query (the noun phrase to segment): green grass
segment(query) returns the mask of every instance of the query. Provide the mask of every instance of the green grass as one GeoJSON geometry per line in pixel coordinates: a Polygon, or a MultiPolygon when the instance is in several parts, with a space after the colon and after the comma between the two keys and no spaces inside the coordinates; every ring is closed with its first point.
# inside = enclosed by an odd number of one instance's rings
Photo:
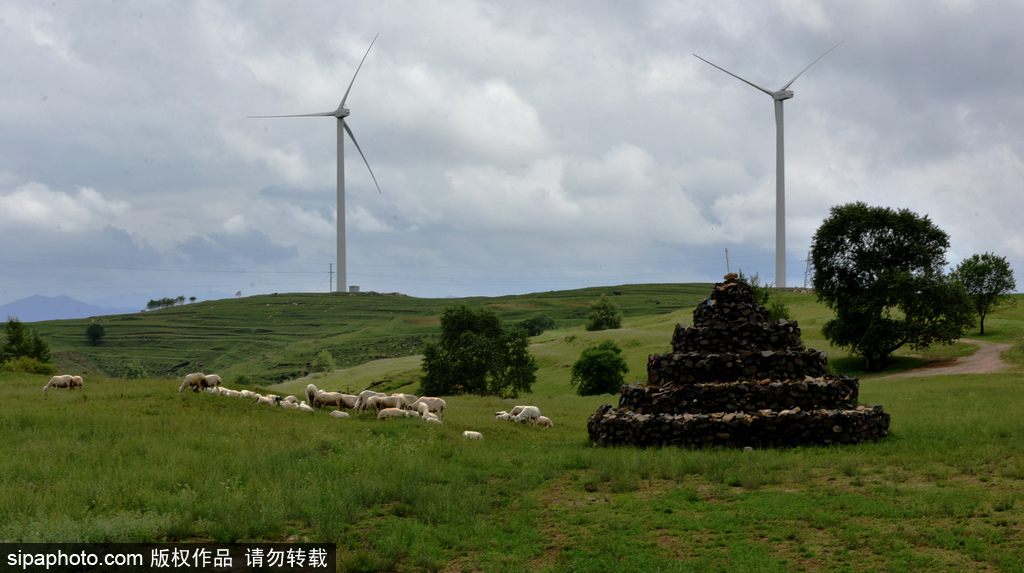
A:
{"type": "Polygon", "coordinates": [[[1024,562],[1024,388],[1019,373],[864,381],[861,400],[884,404],[893,417],[890,438],[859,446],[755,451],[593,448],[586,437],[585,422],[602,400],[566,395],[528,398],[556,421],[556,428],[541,429],[494,421],[491,414],[517,401],[453,396],[443,428],[409,420],[382,422],[368,416],[339,421],[320,411],[310,415],[207,394],[177,393],[176,382],[90,379],[84,392],[40,392],[46,377],[0,374],[0,396],[7,405],[0,414],[6,450],[0,469],[0,541],[62,541],[67,542],[308,540],[339,543],[343,570],[589,570],[747,571],[752,570],[1021,570],[1024,562]],[[481,442],[462,439],[464,428],[484,432],[481,442]]]}
{"type": "MultiPolygon", "coordinates": [[[[339,544],[341,570],[456,571],[535,571],[1024,570],[1024,385],[1020,372],[875,380],[856,371],[859,361],[829,346],[819,331],[832,314],[808,294],[780,293],[802,327],[805,346],[829,351],[831,361],[861,377],[861,401],[883,404],[893,419],[889,438],[859,446],[754,451],[594,448],[586,437],[586,419],[604,402],[616,403],[616,396],[576,397],[569,384],[569,368],[585,347],[610,338],[622,347],[630,368],[627,380],[643,380],[648,353],[666,352],[675,323],[691,321],[692,309],[710,291],[710,285],[628,285],[617,287],[466,301],[491,307],[512,322],[542,311],[556,319],[556,328],[533,339],[531,349],[541,367],[533,393],[518,400],[452,396],[444,427],[407,420],[381,422],[368,416],[342,420],[257,405],[236,398],[176,392],[184,368],[248,376],[284,393],[299,394],[310,381],[323,388],[353,391],[367,387],[414,391],[420,369],[417,344],[437,333],[440,310],[456,301],[377,295],[283,295],[211,302],[109,319],[105,343],[93,349],[84,340],[85,321],[33,323],[67,364],[90,369],[84,392],[41,391],[47,377],[0,373],[0,430],[5,445],[0,470],[0,541],[325,541],[339,544]],[[583,331],[587,302],[614,289],[626,315],[622,330],[598,332],[583,331]],[[493,412],[530,402],[555,421],[555,429],[530,428],[493,420],[493,412]],[[152,374],[183,363],[173,377],[131,381],[107,377],[131,360],[143,360],[152,374]],[[300,378],[301,366],[327,347],[345,367],[328,375],[300,378]],[[483,432],[482,442],[461,438],[466,428],[483,432]]],[[[989,317],[985,341],[1018,341],[1024,320],[1016,306],[989,317]]],[[[898,355],[898,368],[970,353],[971,344],[898,355]]],[[[1024,350],[1019,344],[1005,355],[1021,363],[1024,350]]]]}

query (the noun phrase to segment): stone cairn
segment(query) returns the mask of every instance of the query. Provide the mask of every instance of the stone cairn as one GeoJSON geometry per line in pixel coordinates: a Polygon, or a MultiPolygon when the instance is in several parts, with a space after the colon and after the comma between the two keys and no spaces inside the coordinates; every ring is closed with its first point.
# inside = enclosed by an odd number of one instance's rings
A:
{"type": "Polygon", "coordinates": [[[751,287],[730,273],[694,311],[694,325],[677,325],[672,340],[672,352],[649,357],[647,384],[636,383],[622,386],[618,410],[606,403],[587,421],[590,438],[597,445],[716,447],[779,447],[809,444],[852,444],[886,437],[891,417],[878,405],[857,405],[859,384],[856,378],[826,374],[827,354],[802,347],[797,321],[770,322],[767,310],[755,304],[751,287]]]}

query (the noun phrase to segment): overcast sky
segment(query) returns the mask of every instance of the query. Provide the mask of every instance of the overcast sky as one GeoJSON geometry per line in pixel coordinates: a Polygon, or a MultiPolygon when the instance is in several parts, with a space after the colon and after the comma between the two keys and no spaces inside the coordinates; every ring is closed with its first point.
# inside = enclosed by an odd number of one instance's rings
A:
{"type": "Polygon", "coordinates": [[[208,297],[207,293],[327,292],[335,250],[335,122],[331,118],[250,119],[246,116],[322,112],[336,108],[371,40],[379,33],[347,100],[349,123],[381,186],[380,194],[354,148],[347,144],[348,283],[369,290],[427,297],[511,294],[628,283],[717,282],[729,268],[774,281],[775,127],[772,98],[692,57],[695,53],[759,85],[776,90],[834,44],[844,42],[791,85],[796,97],[785,102],[788,286],[802,286],[811,237],[833,205],[857,201],[925,214],[950,236],[949,264],[976,253],[993,252],[1024,269],[1024,63],[1024,2],[894,2],[554,1],[336,2],[47,2],[4,0],[0,10],[0,305],[34,294],[69,295],[89,303],[117,295],[208,297]]]}

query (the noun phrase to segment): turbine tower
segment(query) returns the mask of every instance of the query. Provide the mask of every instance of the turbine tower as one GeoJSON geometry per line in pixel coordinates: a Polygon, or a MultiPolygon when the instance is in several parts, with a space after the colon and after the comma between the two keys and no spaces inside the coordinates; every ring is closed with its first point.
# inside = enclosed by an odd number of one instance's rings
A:
{"type": "Polygon", "coordinates": [[[793,91],[788,89],[798,78],[819,60],[842,43],[840,42],[820,56],[779,89],[773,91],[757,85],[726,70],[694,54],[698,59],[759,90],[771,96],[774,100],[775,116],[777,128],[776,146],[777,152],[776,179],[776,278],[775,283],[776,287],[786,287],[786,271],[785,206],[784,134],[783,109],[783,101],[793,97],[793,91]]]}
{"type": "Polygon", "coordinates": [[[345,119],[350,115],[350,110],[344,106],[356,77],[372,46],[379,34],[374,38],[360,62],[344,95],[341,102],[336,110],[309,114],[266,116],[250,116],[250,118],[282,118],[305,117],[333,117],[337,119],[337,264],[338,279],[336,292],[345,292],[347,288],[346,263],[345,193],[344,160],[344,135],[348,134],[367,167],[380,194],[380,188],[368,162],[345,119]]]}

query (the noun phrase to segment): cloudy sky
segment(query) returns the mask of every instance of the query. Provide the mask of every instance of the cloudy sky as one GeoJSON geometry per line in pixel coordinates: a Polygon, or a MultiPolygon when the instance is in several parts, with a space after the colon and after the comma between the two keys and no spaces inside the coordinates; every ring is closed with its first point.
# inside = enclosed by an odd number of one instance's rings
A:
{"type": "Polygon", "coordinates": [[[510,294],[625,283],[718,281],[729,266],[774,281],[775,127],[772,98],[699,61],[694,53],[759,84],[776,90],[834,44],[844,42],[799,78],[785,107],[787,198],[787,285],[802,286],[811,237],[832,206],[857,200],[926,214],[951,237],[950,263],[987,250],[1006,257],[1015,269],[1024,268],[1024,39],[1024,3],[959,0],[918,2],[532,1],[94,2],[4,0],[0,13],[0,304],[35,294],[66,294],[87,302],[134,298],[328,291],[335,254],[335,122],[330,118],[248,119],[252,116],[333,111],[372,39],[378,37],[349,94],[350,125],[380,184],[380,194],[351,143],[347,144],[348,283],[362,289],[427,297],[510,294]]]}

